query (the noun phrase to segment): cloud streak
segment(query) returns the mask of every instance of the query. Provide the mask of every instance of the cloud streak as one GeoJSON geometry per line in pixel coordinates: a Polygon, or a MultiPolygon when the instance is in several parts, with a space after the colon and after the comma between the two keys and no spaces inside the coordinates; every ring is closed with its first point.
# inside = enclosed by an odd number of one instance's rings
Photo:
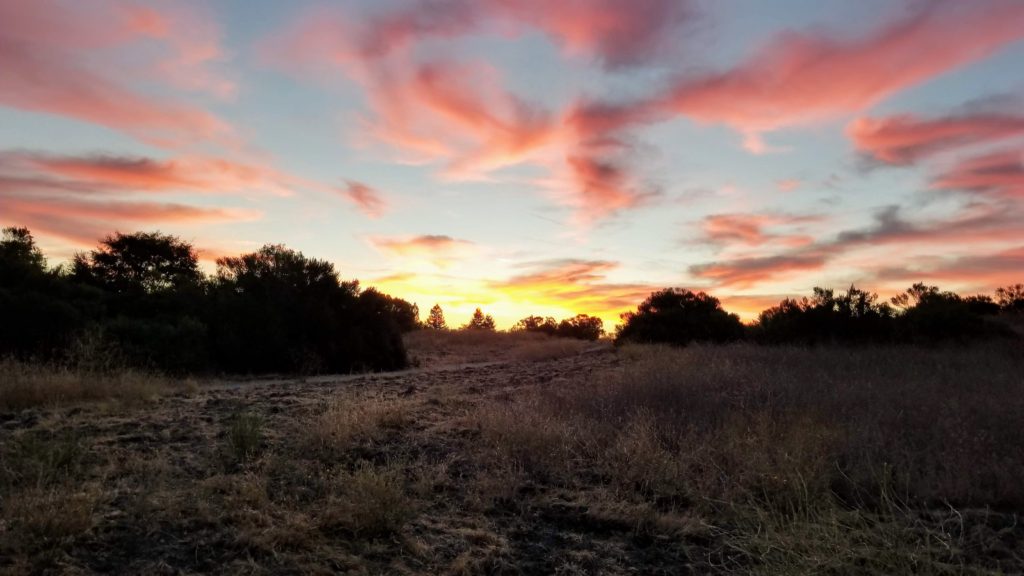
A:
{"type": "Polygon", "coordinates": [[[355,205],[367,216],[371,218],[377,218],[381,217],[388,207],[388,204],[379,191],[365,184],[355,181],[348,181],[345,187],[341,191],[346,198],[355,205]]]}
{"type": "Polygon", "coordinates": [[[233,83],[220,77],[209,64],[223,56],[215,33],[208,21],[189,11],[184,3],[158,9],[129,2],[98,0],[89,4],[43,0],[28,2],[0,2],[0,70],[0,104],[27,111],[53,114],[107,127],[158,146],[177,147],[212,141],[235,144],[237,140],[229,125],[209,112],[182,99],[154,96],[132,86],[155,82],[171,89],[187,89],[227,96],[234,92],[233,83]],[[155,52],[144,45],[157,42],[163,49],[155,52]],[[126,47],[136,47],[130,60],[126,47]]]}
{"type": "Polygon", "coordinates": [[[910,114],[875,118],[860,118],[851,123],[846,131],[858,150],[879,162],[891,165],[904,166],[914,164],[933,155],[963,147],[994,142],[1024,135],[1024,116],[1009,114],[980,114],[958,115],[936,118],[921,118],[910,114]]]}

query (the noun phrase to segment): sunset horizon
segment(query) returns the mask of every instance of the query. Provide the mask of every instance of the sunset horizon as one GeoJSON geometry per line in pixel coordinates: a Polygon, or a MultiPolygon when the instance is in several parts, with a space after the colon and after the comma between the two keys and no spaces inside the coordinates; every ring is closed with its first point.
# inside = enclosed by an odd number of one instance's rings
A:
{"type": "Polygon", "coordinates": [[[218,258],[251,252],[276,243],[335,264],[341,277],[417,304],[422,316],[438,303],[454,327],[465,323],[479,307],[505,330],[526,316],[600,316],[609,332],[648,295],[669,286],[707,292],[748,323],[783,299],[809,296],[814,286],[866,289],[886,300],[918,281],[970,296],[1022,281],[1024,254],[1024,3],[1013,0],[849,3],[668,0],[576,0],[552,6],[535,0],[340,2],[195,2],[0,0],[0,226],[27,227],[53,265],[66,262],[113,232],[161,231],[193,244],[211,274],[218,258]]]}

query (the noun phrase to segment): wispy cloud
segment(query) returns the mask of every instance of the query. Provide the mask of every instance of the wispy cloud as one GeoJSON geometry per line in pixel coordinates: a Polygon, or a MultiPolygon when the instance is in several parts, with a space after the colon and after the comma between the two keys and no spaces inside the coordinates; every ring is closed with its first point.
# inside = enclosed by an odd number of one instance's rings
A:
{"type": "Polygon", "coordinates": [[[377,218],[381,217],[388,207],[388,203],[384,198],[379,191],[363,183],[355,181],[348,181],[342,192],[346,198],[354,204],[366,215],[371,218],[377,218]]]}
{"type": "Polygon", "coordinates": [[[368,239],[373,246],[382,252],[393,256],[429,262],[440,268],[448,267],[454,262],[472,255],[476,250],[475,244],[469,241],[458,239],[445,235],[421,235],[417,236],[383,237],[377,236],[368,239]]]}
{"type": "Polygon", "coordinates": [[[929,118],[923,118],[908,114],[875,118],[867,117],[857,119],[849,125],[847,132],[858,150],[879,162],[892,165],[909,165],[936,154],[968,146],[989,143],[1024,135],[1024,115],[981,113],[929,118]]]}
{"type": "Polygon", "coordinates": [[[0,104],[23,110],[53,114],[104,126],[160,146],[178,147],[205,142],[218,142],[234,146],[239,142],[232,128],[223,120],[185,99],[166,95],[177,90],[193,90],[225,97],[234,92],[234,85],[212,65],[224,56],[217,33],[210,20],[196,13],[191,5],[182,3],[154,8],[107,0],[85,3],[40,0],[31,2],[0,2],[0,70],[0,104]],[[135,50],[130,60],[125,49],[145,43],[159,43],[165,50],[135,50]],[[136,87],[155,84],[167,88],[160,97],[136,87]]]}

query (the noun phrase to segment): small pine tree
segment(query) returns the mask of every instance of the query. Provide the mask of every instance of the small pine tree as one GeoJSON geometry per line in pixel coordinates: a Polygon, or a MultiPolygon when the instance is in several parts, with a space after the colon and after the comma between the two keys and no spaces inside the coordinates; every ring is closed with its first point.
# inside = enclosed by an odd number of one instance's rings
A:
{"type": "Polygon", "coordinates": [[[428,317],[425,322],[425,326],[429,329],[439,330],[443,330],[447,329],[447,325],[445,319],[443,311],[439,304],[435,304],[431,309],[428,317]]]}
{"type": "Polygon", "coordinates": [[[495,331],[496,327],[494,318],[490,315],[484,315],[479,307],[476,309],[469,323],[462,327],[463,329],[470,330],[478,330],[495,331]]]}

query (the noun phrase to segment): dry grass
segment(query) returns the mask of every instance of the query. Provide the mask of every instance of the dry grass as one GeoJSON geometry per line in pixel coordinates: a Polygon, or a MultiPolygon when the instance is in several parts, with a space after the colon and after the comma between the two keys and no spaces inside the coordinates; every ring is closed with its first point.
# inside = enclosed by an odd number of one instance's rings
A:
{"type": "Polygon", "coordinates": [[[386,399],[380,396],[360,397],[354,394],[341,394],[327,404],[326,408],[314,418],[310,426],[305,430],[305,443],[312,453],[328,458],[338,458],[358,442],[379,440],[388,430],[398,430],[410,422],[411,405],[408,401],[401,399],[386,399]]]}
{"type": "Polygon", "coordinates": [[[140,410],[110,411],[96,405],[0,412],[0,573],[39,573],[676,574],[995,574],[1024,572],[1023,499],[1024,357],[1013,349],[981,348],[967,350],[696,347],[681,350],[645,347],[581,354],[556,350],[526,361],[519,354],[542,341],[526,338],[514,347],[501,335],[480,340],[481,350],[442,360],[438,369],[337,378],[204,386],[197,394],[169,396],[140,410]],[[489,356],[486,365],[465,366],[465,358],[489,356]]]}
{"type": "Polygon", "coordinates": [[[398,532],[414,514],[413,504],[405,489],[404,470],[399,466],[391,464],[380,467],[364,463],[352,472],[342,472],[332,479],[330,492],[320,509],[319,520],[321,528],[328,531],[341,530],[363,537],[380,537],[398,532]]]}
{"type": "Polygon", "coordinates": [[[1012,512],[1024,508],[1024,443],[1018,435],[1024,424],[1024,359],[1011,349],[935,350],[907,349],[813,349],[738,347],[636,348],[623,351],[628,367],[602,378],[538,390],[519,398],[482,407],[475,415],[487,448],[481,455],[485,462],[515,462],[535,481],[585,491],[609,488],[621,502],[646,505],[657,515],[685,509],[700,513],[717,534],[717,544],[704,554],[708,564],[728,571],[772,573],[909,573],[1005,569],[977,552],[1000,541],[985,524],[950,523],[971,510],[997,509],[1012,512]]]}
{"type": "Polygon", "coordinates": [[[55,407],[87,402],[100,402],[107,401],[128,405],[138,405],[149,401],[161,395],[178,391],[194,391],[196,384],[192,381],[178,382],[165,378],[132,370],[121,370],[98,372],[61,367],[31,364],[10,360],[2,360],[0,364],[0,410],[18,410],[37,407],[55,407]]]}
{"type": "Polygon", "coordinates": [[[489,362],[497,360],[542,361],[573,355],[594,344],[583,341],[551,337],[544,334],[524,332],[500,332],[457,330],[438,331],[434,330],[417,330],[406,335],[405,342],[411,358],[421,366],[433,366],[439,364],[459,364],[489,362]]]}

